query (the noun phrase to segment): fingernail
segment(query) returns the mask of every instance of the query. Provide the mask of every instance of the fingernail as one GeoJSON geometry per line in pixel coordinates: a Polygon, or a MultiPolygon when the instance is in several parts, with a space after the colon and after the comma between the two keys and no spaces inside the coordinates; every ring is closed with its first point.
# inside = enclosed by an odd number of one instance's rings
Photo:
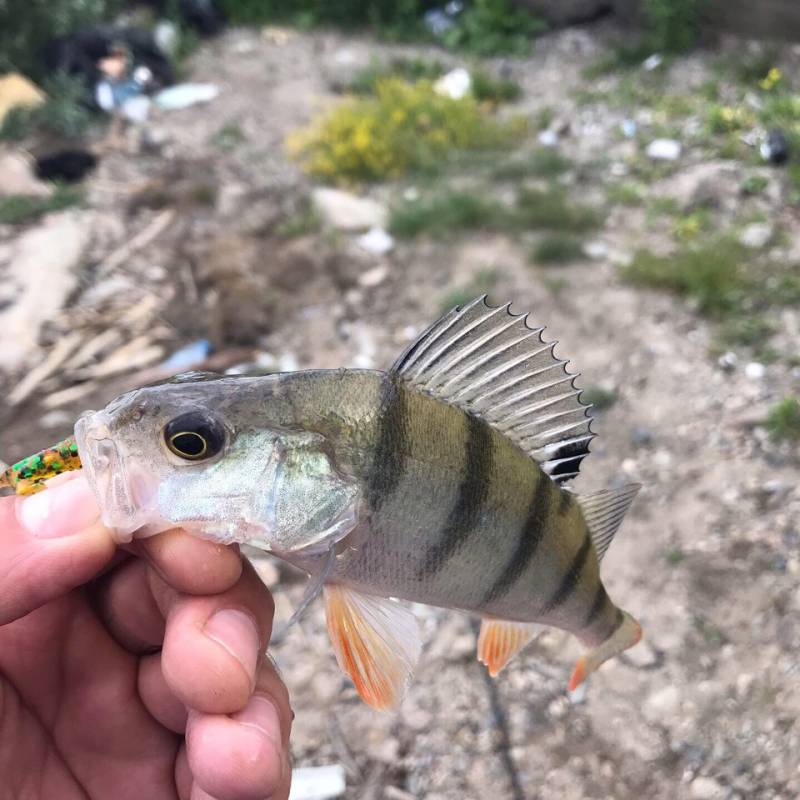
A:
{"type": "Polygon", "coordinates": [[[34,495],[22,498],[17,507],[17,516],[21,525],[37,538],[53,538],[66,537],[82,532],[99,519],[100,513],[95,496],[84,478],[75,478],[56,486],[50,487],[34,495]]]}
{"type": "Polygon", "coordinates": [[[273,742],[279,744],[281,736],[280,719],[276,706],[271,699],[263,695],[255,694],[250,699],[243,710],[230,715],[231,719],[241,724],[257,729],[273,742]]]}
{"type": "Polygon", "coordinates": [[[205,625],[205,633],[212,639],[221,645],[241,663],[254,685],[256,668],[258,660],[260,646],[259,635],[254,619],[246,612],[235,609],[223,609],[215,613],[205,625]]]}

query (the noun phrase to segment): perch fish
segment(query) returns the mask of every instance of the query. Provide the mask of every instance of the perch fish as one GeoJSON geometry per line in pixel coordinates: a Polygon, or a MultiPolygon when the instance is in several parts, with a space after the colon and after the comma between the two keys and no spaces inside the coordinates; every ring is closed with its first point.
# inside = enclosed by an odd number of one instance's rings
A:
{"type": "MultiPolygon", "coordinates": [[[[546,625],[572,632],[589,649],[578,661],[568,685],[571,690],[602,663],[640,641],[641,628],[633,617],[613,604],[600,578],[599,564],[640,486],[634,484],[580,496],[565,487],[589,452],[591,421],[572,376],[537,327],[506,305],[492,308],[483,296],[444,315],[413,342],[388,371],[354,369],[312,370],[251,377],[191,373],[125,394],[100,411],[82,414],[75,430],[79,459],[99,500],[104,522],[124,541],[178,526],[219,543],[246,542],[304,568],[324,593],[328,628],[338,663],[367,703],[383,710],[399,703],[420,654],[420,633],[406,600],[470,612],[482,616],[477,655],[493,676],[546,625]]],[[[34,458],[21,473],[16,464],[5,475],[12,486],[22,473],[25,490],[37,489],[54,458],[34,458]]],[[[78,466],[70,440],[56,447],[71,457],[56,459],[59,470],[78,466]]]]}

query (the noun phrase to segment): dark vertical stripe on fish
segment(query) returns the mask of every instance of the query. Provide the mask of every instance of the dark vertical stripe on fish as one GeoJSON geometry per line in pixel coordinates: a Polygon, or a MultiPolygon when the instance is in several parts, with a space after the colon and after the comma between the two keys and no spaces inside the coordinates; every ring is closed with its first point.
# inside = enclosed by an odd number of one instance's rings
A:
{"type": "Polygon", "coordinates": [[[591,538],[587,529],[584,537],[583,542],[557,589],[545,605],[543,609],[543,613],[547,614],[566,601],[575,589],[578,583],[580,576],[590,552],[592,545],[591,538]]]}
{"type": "Polygon", "coordinates": [[[485,603],[494,601],[506,594],[520,577],[524,574],[534,557],[547,529],[547,523],[550,512],[550,503],[552,484],[549,478],[539,470],[526,518],[518,537],[518,544],[503,570],[485,596],[485,603]]]}
{"type": "Polygon", "coordinates": [[[374,458],[367,480],[367,499],[371,509],[376,512],[398,486],[405,472],[407,428],[406,391],[392,375],[385,375],[381,384],[378,421],[378,433],[374,458]]]}
{"type": "Polygon", "coordinates": [[[600,581],[596,592],[593,603],[584,621],[584,628],[591,627],[605,608],[608,598],[606,591],[602,583],[600,581]]]}
{"type": "Polygon", "coordinates": [[[447,561],[467,540],[471,532],[479,526],[489,494],[494,464],[493,439],[491,430],[488,424],[471,415],[467,415],[467,431],[464,456],[464,472],[455,503],[444,525],[439,541],[429,547],[421,563],[420,575],[430,576],[441,570],[447,561]]]}

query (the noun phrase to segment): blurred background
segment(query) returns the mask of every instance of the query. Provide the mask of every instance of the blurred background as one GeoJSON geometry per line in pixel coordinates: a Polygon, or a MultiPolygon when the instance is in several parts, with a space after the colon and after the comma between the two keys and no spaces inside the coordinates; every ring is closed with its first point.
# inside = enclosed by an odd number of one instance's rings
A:
{"type": "MultiPolygon", "coordinates": [[[[295,798],[390,800],[581,798],[792,799],[800,796],[800,488],[800,43],[800,9],[794,0],[466,0],[462,1],[166,0],[132,4],[108,0],[0,0],[0,453],[8,463],[68,435],[79,412],[103,405],[124,390],[189,369],[238,372],[348,366],[385,368],[417,333],[444,311],[481,293],[531,312],[578,371],[600,435],[575,487],[580,492],[635,479],[646,484],[603,565],[611,596],[643,621],[645,640],[569,696],[565,687],[579,647],[564,634],[548,631],[492,682],[475,660],[474,622],[455,613],[420,607],[427,643],[415,681],[399,713],[383,716],[364,707],[336,667],[318,606],[273,649],[295,700],[295,798]]],[[[285,619],[303,594],[303,578],[262,556],[255,559],[285,619]]]]}

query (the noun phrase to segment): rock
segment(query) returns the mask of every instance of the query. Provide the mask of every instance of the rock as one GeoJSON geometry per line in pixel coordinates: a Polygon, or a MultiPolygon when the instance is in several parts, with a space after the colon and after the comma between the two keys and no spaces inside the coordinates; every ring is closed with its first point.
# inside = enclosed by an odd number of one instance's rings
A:
{"type": "Polygon", "coordinates": [[[360,197],[338,189],[320,187],[313,190],[311,199],[314,208],[324,223],[331,227],[341,230],[355,232],[368,230],[372,228],[385,228],[388,218],[387,210],[383,205],[369,198],[360,197]]]}
{"type": "Polygon", "coordinates": [[[724,797],[724,789],[717,781],[711,778],[703,777],[697,777],[692,782],[690,787],[691,791],[691,797],[697,800],[713,800],[724,797]]]}
{"type": "Polygon", "coordinates": [[[756,362],[750,362],[745,367],[745,376],[752,380],[759,380],[763,378],[766,373],[766,368],[763,364],[756,362]]]}
{"type": "Polygon", "coordinates": [[[331,800],[344,794],[346,789],[345,772],[344,768],[338,764],[328,766],[295,768],[292,772],[292,781],[291,800],[331,800]]]}
{"type": "Polygon", "coordinates": [[[738,363],[738,357],[736,353],[729,350],[718,358],[717,363],[722,370],[728,372],[732,372],[736,367],[738,363]]]}
{"type": "Polygon", "coordinates": [[[11,109],[18,107],[34,107],[44,102],[45,94],[26,78],[16,72],[0,77],[0,126],[11,109]]]}
{"type": "Polygon", "coordinates": [[[77,285],[78,267],[91,238],[91,214],[72,211],[48,215],[40,225],[25,232],[15,243],[5,280],[16,286],[18,291],[16,301],[0,313],[0,328],[5,334],[1,366],[9,370],[16,370],[30,360],[38,349],[38,338],[42,326],[56,315],[77,285]]]}
{"type": "Polygon", "coordinates": [[[35,165],[32,159],[19,151],[0,152],[0,197],[17,195],[43,197],[50,195],[52,191],[52,187],[36,178],[34,174],[35,165]]]}
{"type": "Polygon", "coordinates": [[[654,53],[645,59],[642,63],[642,68],[646,71],[653,71],[659,68],[663,63],[663,56],[658,53],[654,53]]]}
{"type": "Polygon", "coordinates": [[[741,180],[739,166],[728,161],[713,161],[695,165],[682,170],[677,174],[659,184],[658,193],[674,199],[683,212],[699,207],[708,207],[717,208],[735,205],[738,201],[741,180]]]}
{"type": "Polygon", "coordinates": [[[668,685],[663,688],[650,695],[646,700],[643,707],[644,716],[651,721],[662,721],[666,718],[674,718],[679,711],[681,699],[679,689],[673,685],[668,685]]]}
{"type": "Polygon", "coordinates": [[[359,285],[366,288],[370,288],[380,285],[388,277],[389,271],[387,266],[382,264],[369,270],[361,275],[358,280],[359,285]]]}
{"type": "Polygon", "coordinates": [[[647,156],[654,160],[673,161],[677,160],[681,156],[682,148],[680,142],[672,139],[655,139],[647,147],[646,152],[647,156]]]}
{"type": "Polygon", "coordinates": [[[558,134],[554,131],[549,129],[538,133],[538,140],[541,145],[547,147],[555,147],[558,143],[558,134]]]}
{"type": "Polygon", "coordinates": [[[392,251],[395,245],[395,241],[393,237],[382,228],[372,228],[367,233],[360,236],[357,240],[357,245],[362,249],[369,253],[376,255],[384,255],[392,251]]]}
{"type": "Polygon", "coordinates": [[[471,90],[472,86],[472,80],[470,74],[466,69],[459,67],[448,72],[436,81],[433,88],[437,93],[455,100],[463,99],[471,90]]]}
{"type": "Polygon", "coordinates": [[[769,242],[773,235],[773,228],[769,223],[761,222],[748,224],[743,230],[740,236],[739,240],[742,245],[748,248],[757,250],[765,247],[769,242]]]}
{"type": "Polygon", "coordinates": [[[767,136],[760,146],[759,150],[763,159],[775,165],[781,165],[787,162],[790,154],[790,144],[787,136],[783,130],[775,129],[768,132],[767,136]]]}
{"type": "Polygon", "coordinates": [[[595,240],[586,243],[583,247],[584,254],[589,258],[593,260],[601,260],[607,258],[609,253],[608,245],[604,242],[599,240],[595,240]]]}
{"type": "Polygon", "coordinates": [[[528,9],[536,15],[542,17],[553,27],[562,27],[595,20],[609,10],[609,3],[605,0],[519,0],[518,4],[528,9]]]}

